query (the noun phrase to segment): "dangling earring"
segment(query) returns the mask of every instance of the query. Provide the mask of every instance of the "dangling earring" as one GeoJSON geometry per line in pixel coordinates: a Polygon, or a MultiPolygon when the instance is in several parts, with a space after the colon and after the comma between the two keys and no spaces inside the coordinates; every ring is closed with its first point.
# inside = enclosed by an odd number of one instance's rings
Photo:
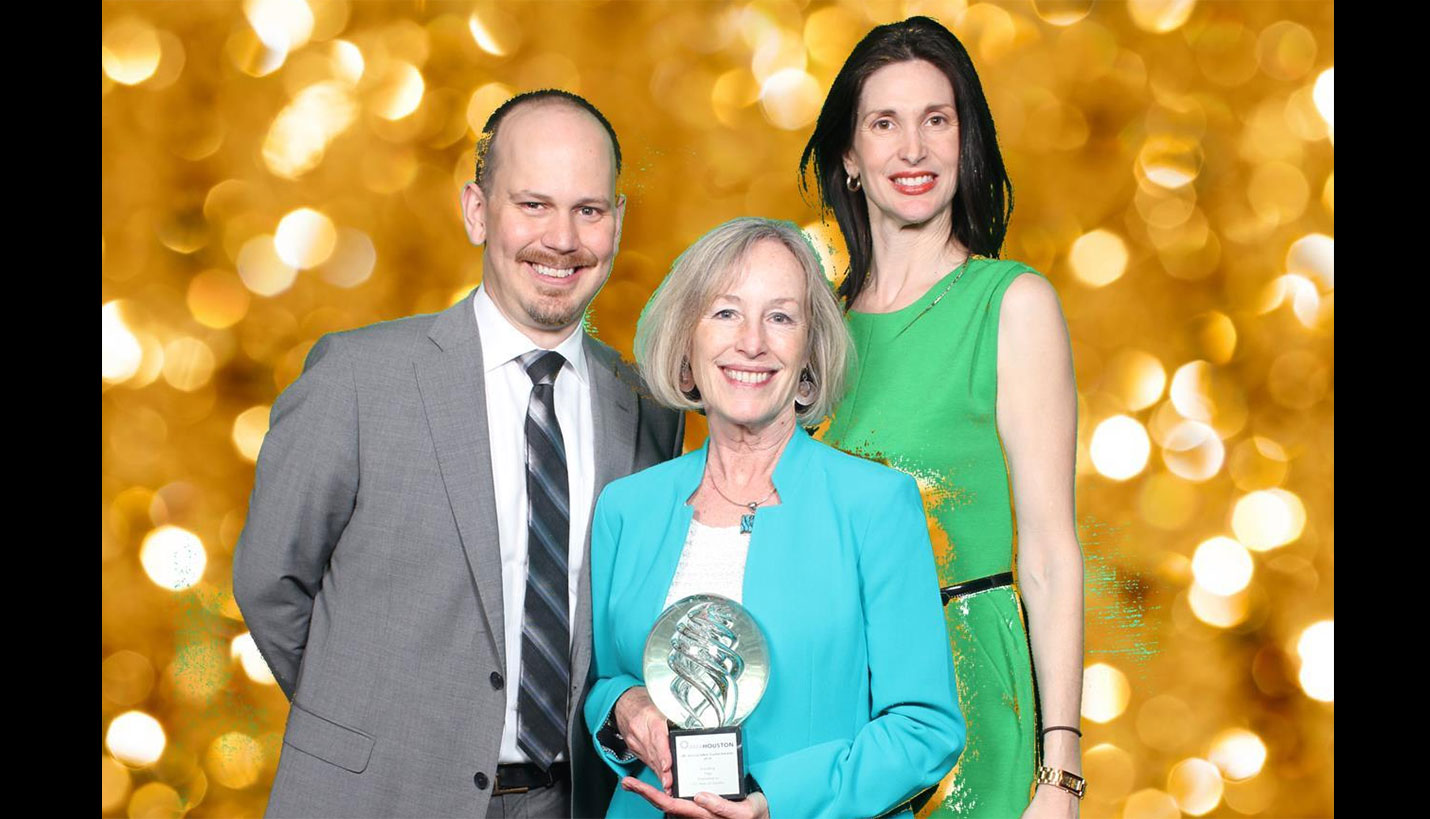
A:
{"type": "Polygon", "coordinates": [[[679,376],[678,387],[682,395],[692,401],[699,401],[701,397],[700,393],[694,382],[693,375],[687,359],[683,359],[680,367],[679,376]]]}
{"type": "Polygon", "coordinates": [[[849,192],[856,192],[860,190],[862,184],[858,176],[850,176],[846,174],[846,187],[849,192]]]}
{"type": "Polygon", "coordinates": [[[817,397],[817,386],[814,381],[810,369],[806,366],[802,371],[796,394],[796,407],[800,412],[812,405],[817,397]]]}

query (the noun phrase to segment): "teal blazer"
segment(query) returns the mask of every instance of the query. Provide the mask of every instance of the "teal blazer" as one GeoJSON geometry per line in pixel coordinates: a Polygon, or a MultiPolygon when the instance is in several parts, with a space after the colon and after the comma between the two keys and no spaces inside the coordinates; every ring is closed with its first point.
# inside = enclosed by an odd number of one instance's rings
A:
{"type": "MultiPolygon", "coordinates": [[[[900,807],[920,791],[937,783],[953,767],[965,742],[965,725],[956,701],[954,673],[931,546],[919,492],[913,478],[884,466],[844,454],[796,430],[772,474],[782,504],[758,509],[750,541],[742,601],[767,636],[771,677],[763,699],[744,723],[746,766],[765,793],[772,817],[875,816],[900,807]]],[[[594,738],[606,723],[620,694],[642,682],[642,652],[647,635],[661,612],[694,514],[686,502],[703,478],[709,441],[700,449],[608,484],[598,499],[593,519],[590,556],[593,610],[593,682],[583,711],[594,738]]],[[[660,788],[656,775],[621,746],[614,750],[596,739],[596,750],[619,775],[632,775],[660,788]]],[[[617,787],[607,816],[654,817],[660,814],[640,796],[617,787]]]]}

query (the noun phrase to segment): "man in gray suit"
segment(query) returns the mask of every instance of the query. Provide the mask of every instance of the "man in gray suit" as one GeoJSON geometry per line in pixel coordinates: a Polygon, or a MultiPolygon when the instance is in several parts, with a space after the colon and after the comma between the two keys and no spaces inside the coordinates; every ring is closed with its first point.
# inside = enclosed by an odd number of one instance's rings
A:
{"type": "Polygon", "coordinates": [[[440,314],[416,316],[322,337],[310,352],[303,375],[277,399],[260,456],[248,519],[235,552],[233,588],[246,622],[291,706],[267,813],[272,816],[585,816],[603,813],[614,779],[594,755],[581,715],[590,661],[589,522],[594,500],[607,482],[680,454],[684,422],[637,390],[638,378],[614,351],[580,329],[584,311],[609,274],[619,241],[625,198],[615,193],[621,153],[612,127],[588,101],[564,92],[544,91],[518,96],[489,118],[475,178],[461,196],[470,241],[485,245],[483,283],[470,297],[440,314]]]}

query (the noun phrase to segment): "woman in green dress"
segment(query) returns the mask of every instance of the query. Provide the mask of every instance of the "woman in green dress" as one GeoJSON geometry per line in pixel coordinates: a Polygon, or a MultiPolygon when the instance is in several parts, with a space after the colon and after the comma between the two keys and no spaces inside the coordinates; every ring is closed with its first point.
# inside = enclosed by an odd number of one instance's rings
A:
{"type": "Polygon", "coordinates": [[[858,352],[858,374],[824,434],[824,442],[904,470],[920,482],[946,604],[945,615],[967,730],[967,749],[918,816],[1076,816],[1082,788],[1079,721],[1083,646],[1082,556],[1075,532],[1073,501],[1076,399],[1067,329],[1055,291],[1047,280],[1023,264],[999,258],[1013,199],[985,98],[967,51],[947,29],[929,18],[916,17],[876,28],[857,45],[834,80],[801,161],[802,174],[811,166],[822,203],[836,218],[849,250],[850,268],[839,290],[858,352]]]}

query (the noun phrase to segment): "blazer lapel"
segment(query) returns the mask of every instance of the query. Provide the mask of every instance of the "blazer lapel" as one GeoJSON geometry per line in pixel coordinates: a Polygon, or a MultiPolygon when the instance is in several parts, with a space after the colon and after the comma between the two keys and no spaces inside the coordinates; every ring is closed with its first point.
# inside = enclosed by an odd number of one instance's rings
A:
{"type": "Polygon", "coordinates": [[[434,345],[417,356],[414,362],[419,389],[447,495],[457,523],[464,555],[477,589],[488,632],[503,668],[506,663],[502,587],[502,568],[486,409],[481,347],[470,296],[437,316],[428,335],[434,345]]]}

